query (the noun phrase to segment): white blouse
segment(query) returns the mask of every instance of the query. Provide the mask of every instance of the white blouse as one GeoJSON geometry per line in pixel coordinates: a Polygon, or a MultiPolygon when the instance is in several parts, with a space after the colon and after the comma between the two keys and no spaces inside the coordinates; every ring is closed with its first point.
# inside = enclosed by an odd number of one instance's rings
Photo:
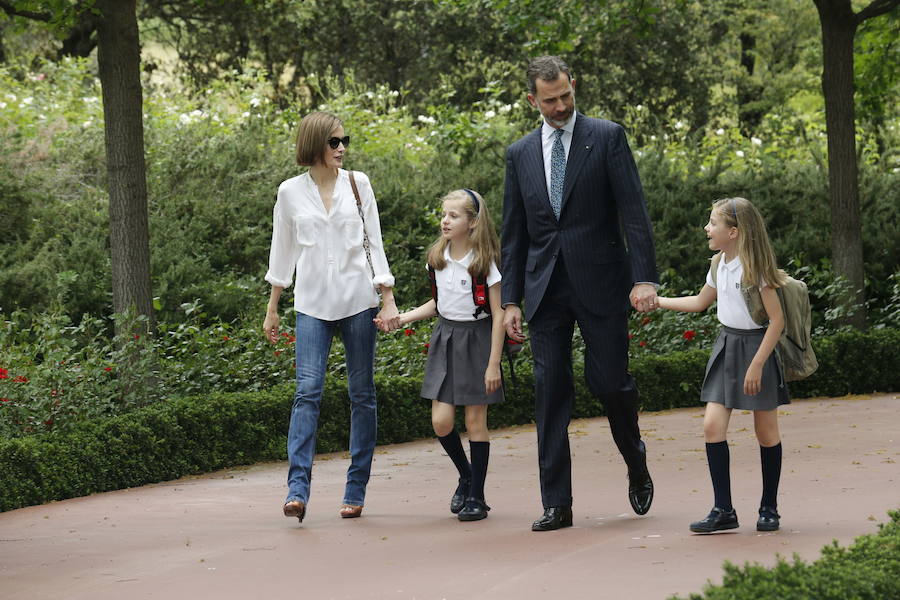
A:
{"type": "MultiPolygon", "coordinates": [[[[453,321],[471,321],[488,317],[487,312],[483,311],[475,318],[476,307],[472,295],[472,278],[467,269],[475,256],[472,249],[458,262],[450,257],[450,244],[444,250],[445,268],[435,272],[438,294],[437,311],[443,318],[453,321]]],[[[492,262],[486,281],[488,288],[501,280],[501,275],[495,263],[492,262]]]]}
{"type": "MultiPolygon", "coordinates": [[[[707,274],[706,284],[717,290],[717,317],[721,324],[733,328],[746,330],[759,329],[763,327],[752,320],[746,303],[741,292],[741,285],[743,273],[743,268],[740,258],[736,257],[726,263],[723,257],[719,262],[714,285],[710,269],[707,274]]],[[[765,282],[761,282],[760,289],[765,288],[765,282]]]]}
{"type": "Polygon", "coordinates": [[[309,173],[286,180],[279,187],[273,214],[273,231],[268,271],[264,279],[275,287],[290,288],[296,274],[294,305],[295,310],[318,319],[332,321],[351,316],[369,308],[377,307],[379,302],[375,286],[394,287],[394,281],[384,251],[376,200],[368,177],[363,172],[354,172],[364,214],[374,272],[372,276],[363,245],[363,224],[359,214],[347,171],[340,168],[334,189],[331,212],[326,212],[317,187],[309,173]]]}

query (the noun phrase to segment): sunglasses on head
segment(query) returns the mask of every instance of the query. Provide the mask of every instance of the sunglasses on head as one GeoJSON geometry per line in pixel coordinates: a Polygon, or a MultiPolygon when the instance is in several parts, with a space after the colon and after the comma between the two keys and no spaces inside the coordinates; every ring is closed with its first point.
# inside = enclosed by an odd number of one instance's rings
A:
{"type": "Polygon", "coordinates": [[[350,142],[350,136],[345,136],[342,138],[336,137],[332,137],[327,140],[328,144],[331,149],[337,149],[340,144],[343,144],[345,148],[349,146],[350,142]]]}

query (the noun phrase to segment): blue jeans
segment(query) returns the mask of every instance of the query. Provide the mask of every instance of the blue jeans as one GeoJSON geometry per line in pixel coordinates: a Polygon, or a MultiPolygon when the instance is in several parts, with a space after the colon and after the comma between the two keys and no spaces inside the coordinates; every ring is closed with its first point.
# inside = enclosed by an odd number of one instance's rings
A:
{"type": "Polygon", "coordinates": [[[363,505],[375,447],[377,415],[373,372],[376,332],[373,319],[377,313],[377,308],[371,308],[349,317],[335,321],[324,321],[298,312],[296,322],[296,391],[293,403],[287,443],[289,465],[287,501],[299,500],[306,503],[309,497],[312,464],[315,452],[317,427],[328,356],[335,331],[339,329],[345,349],[351,407],[350,444],[351,463],[348,469],[344,498],[346,504],[363,505]]]}

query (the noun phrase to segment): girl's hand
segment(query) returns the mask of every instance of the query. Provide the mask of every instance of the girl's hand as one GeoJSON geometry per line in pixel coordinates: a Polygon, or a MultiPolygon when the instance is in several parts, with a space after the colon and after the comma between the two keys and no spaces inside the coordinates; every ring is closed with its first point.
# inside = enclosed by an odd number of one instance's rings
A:
{"type": "Polygon", "coordinates": [[[752,396],[758,394],[761,389],[761,384],[762,368],[752,363],[751,363],[747,370],[743,388],[744,394],[752,396]]]}
{"type": "Polygon", "coordinates": [[[277,343],[279,335],[280,318],[277,313],[271,313],[267,312],[263,327],[266,338],[270,343],[277,343]]]}
{"type": "Polygon", "coordinates": [[[492,394],[500,388],[501,382],[501,370],[499,365],[493,365],[489,364],[485,372],[485,388],[487,394],[492,394]]]}

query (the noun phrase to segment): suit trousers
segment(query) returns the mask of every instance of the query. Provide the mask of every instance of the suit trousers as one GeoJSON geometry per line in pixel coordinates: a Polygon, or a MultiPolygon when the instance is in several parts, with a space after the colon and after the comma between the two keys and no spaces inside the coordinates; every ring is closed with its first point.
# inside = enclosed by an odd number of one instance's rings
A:
{"type": "Polygon", "coordinates": [[[589,389],[601,402],[607,415],[614,440],[630,472],[642,472],[646,467],[646,455],[638,425],[638,394],[635,381],[628,371],[628,335],[627,312],[598,316],[578,300],[560,256],[543,299],[529,323],[529,333],[534,360],[535,402],[541,492],[543,507],[572,506],[571,459],[567,427],[571,419],[574,397],[574,381],[572,363],[572,336],[577,322],[585,345],[585,378],[589,389]]]}

